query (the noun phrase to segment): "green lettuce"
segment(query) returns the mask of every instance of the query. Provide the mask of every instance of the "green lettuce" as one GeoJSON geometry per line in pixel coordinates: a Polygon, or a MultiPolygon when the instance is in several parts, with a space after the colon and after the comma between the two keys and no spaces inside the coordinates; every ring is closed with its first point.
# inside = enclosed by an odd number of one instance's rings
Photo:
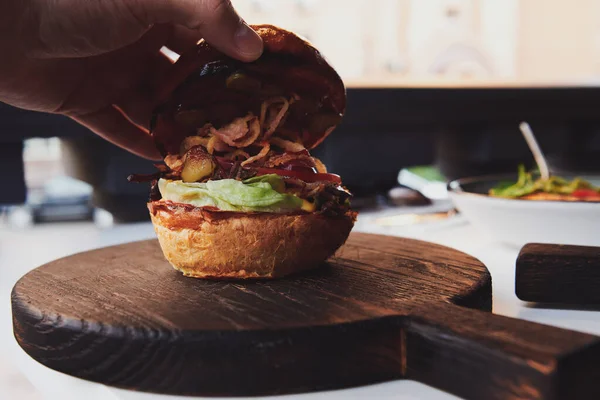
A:
{"type": "Polygon", "coordinates": [[[160,179],[158,185],[162,197],[166,200],[193,205],[198,207],[209,206],[215,207],[225,211],[260,212],[283,212],[301,208],[303,201],[296,196],[282,192],[286,186],[278,175],[271,174],[252,178],[242,181],[231,179],[213,180],[203,183],[189,183],[160,179]]]}
{"type": "Polygon", "coordinates": [[[540,192],[555,194],[563,194],[568,195],[579,189],[585,189],[600,190],[581,178],[576,178],[570,181],[557,176],[552,176],[548,179],[543,179],[540,177],[535,177],[533,173],[527,171],[523,165],[519,165],[517,182],[513,184],[503,182],[499,184],[494,188],[490,190],[490,195],[499,197],[514,198],[522,197],[533,193],[540,192]]]}

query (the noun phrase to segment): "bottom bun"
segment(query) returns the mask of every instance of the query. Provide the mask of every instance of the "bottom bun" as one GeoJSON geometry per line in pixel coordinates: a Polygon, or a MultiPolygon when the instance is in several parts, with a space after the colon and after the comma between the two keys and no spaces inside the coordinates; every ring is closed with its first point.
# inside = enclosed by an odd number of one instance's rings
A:
{"type": "Polygon", "coordinates": [[[227,212],[160,200],[148,203],[151,217],[163,253],[172,266],[187,276],[201,278],[274,278],[317,267],[332,255],[347,239],[356,219],[356,212],[349,212],[342,216],[335,217],[312,213],[287,214],[227,212]]]}

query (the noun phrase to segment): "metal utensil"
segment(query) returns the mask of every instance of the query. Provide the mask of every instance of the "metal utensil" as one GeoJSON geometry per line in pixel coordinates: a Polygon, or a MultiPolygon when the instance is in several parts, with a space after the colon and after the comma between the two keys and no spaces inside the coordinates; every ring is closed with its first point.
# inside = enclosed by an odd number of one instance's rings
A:
{"type": "Polygon", "coordinates": [[[539,168],[542,179],[546,180],[550,178],[550,174],[548,165],[544,155],[536,139],[530,126],[527,122],[521,122],[519,127],[537,164],[539,168]]]}

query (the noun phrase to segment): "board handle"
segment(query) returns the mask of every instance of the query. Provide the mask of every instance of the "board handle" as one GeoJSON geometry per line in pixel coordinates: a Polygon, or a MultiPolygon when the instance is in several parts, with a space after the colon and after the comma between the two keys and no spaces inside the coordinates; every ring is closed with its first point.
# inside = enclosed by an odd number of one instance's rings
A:
{"type": "Polygon", "coordinates": [[[524,301],[541,302],[551,304],[561,304],[591,306],[600,304],[600,247],[564,245],[529,243],[522,248],[516,261],[515,290],[517,297],[524,301]]]}
{"type": "Polygon", "coordinates": [[[412,379],[441,389],[467,399],[579,399],[600,399],[600,337],[501,316],[448,304],[421,306],[412,311],[403,334],[403,375],[408,379],[412,379]]]}

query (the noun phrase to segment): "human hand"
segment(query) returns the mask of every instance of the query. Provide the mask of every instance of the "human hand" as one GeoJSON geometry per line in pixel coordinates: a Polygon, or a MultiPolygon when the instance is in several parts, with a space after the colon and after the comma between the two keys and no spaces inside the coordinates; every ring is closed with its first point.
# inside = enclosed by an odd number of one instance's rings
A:
{"type": "Polygon", "coordinates": [[[0,65],[0,101],[26,109],[67,115],[109,141],[143,157],[154,159],[160,158],[147,129],[153,105],[152,99],[155,86],[172,63],[159,50],[164,46],[180,54],[194,47],[200,37],[231,57],[246,61],[254,61],[262,53],[262,40],[237,14],[228,0],[33,0],[0,0],[0,52],[3,56],[0,65]]]}

